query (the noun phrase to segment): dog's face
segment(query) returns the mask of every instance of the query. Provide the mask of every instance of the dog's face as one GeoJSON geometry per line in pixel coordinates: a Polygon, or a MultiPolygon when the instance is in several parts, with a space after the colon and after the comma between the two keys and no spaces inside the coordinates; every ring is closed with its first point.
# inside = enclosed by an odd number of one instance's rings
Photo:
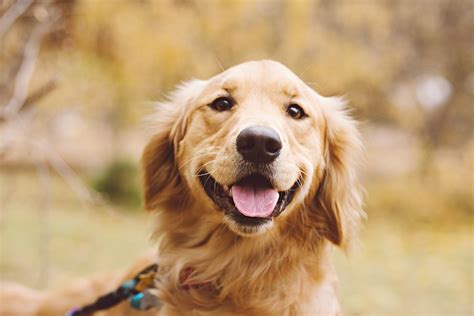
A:
{"type": "MultiPolygon", "coordinates": [[[[291,207],[302,202],[302,197],[307,196],[316,171],[324,168],[321,127],[323,122],[317,107],[312,106],[311,96],[302,82],[286,68],[277,63],[247,63],[235,67],[208,81],[189,109],[190,115],[188,119],[186,135],[179,146],[177,158],[181,173],[193,193],[197,195],[205,193],[210,199],[198,198],[218,208],[224,215],[223,220],[236,232],[242,234],[261,233],[271,228],[278,217],[283,217],[291,212],[291,207]],[[200,181],[194,181],[198,175],[200,181]]],[[[320,174],[314,181],[320,181],[320,174]]]]}
{"type": "Polygon", "coordinates": [[[234,67],[206,81],[193,81],[181,87],[171,98],[171,102],[162,104],[157,114],[158,132],[145,151],[144,157],[145,171],[146,201],[149,208],[168,207],[171,200],[175,205],[185,195],[190,197],[200,209],[205,220],[225,223],[235,233],[246,236],[262,234],[272,229],[280,229],[290,222],[293,213],[310,218],[310,212],[325,223],[322,233],[337,244],[342,242],[343,218],[348,212],[359,211],[360,201],[358,194],[349,192],[358,189],[345,187],[353,184],[352,161],[347,161],[359,146],[358,134],[353,122],[340,110],[334,99],[324,98],[311,89],[286,67],[274,61],[246,62],[234,67]],[[349,210],[340,209],[341,202],[349,210]]]}

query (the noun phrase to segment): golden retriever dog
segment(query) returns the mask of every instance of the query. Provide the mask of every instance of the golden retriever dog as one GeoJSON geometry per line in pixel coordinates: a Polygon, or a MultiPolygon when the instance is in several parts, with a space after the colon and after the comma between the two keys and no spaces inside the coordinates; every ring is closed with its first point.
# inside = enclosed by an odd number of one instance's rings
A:
{"type": "Polygon", "coordinates": [[[159,315],[317,315],[328,316],[341,314],[337,296],[337,279],[331,259],[333,245],[346,247],[353,238],[363,215],[361,193],[355,172],[362,147],[356,122],[348,115],[340,98],[323,97],[308,86],[286,67],[276,61],[264,60],[247,62],[231,68],[208,80],[194,80],[183,84],[171,94],[168,102],[160,103],[151,121],[154,135],[146,147],[142,158],[146,208],[156,212],[157,224],[155,235],[159,239],[157,285],[159,297],[164,304],[159,315]]]}
{"type": "MultiPolygon", "coordinates": [[[[331,256],[334,245],[346,248],[355,237],[360,220],[363,216],[361,192],[357,179],[356,169],[362,149],[361,141],[356,122],[348,115],[342,99],[321,96],[279,62],[266,60],[248,62],[235,66],[208,80],[193,80],[178,87],[166,102],[159,103],[156,112],[151,118],[153,135],[144,151],[142,159],[146,208],[154,212],[157,218],[154,235],[158,242],[158,255],[154,255],[159,267],[156,277],[156,294],[163,304],[161,308],[145,312],[133,312],[126,303],[99,315],[155,315],[166,316],[189,315],[297,315],[326,316],[341,315],[337,291],[338,283],[331,256]]],[[[151,261],[149,257],[126,272],[89,280],[80,287],[76,286],[51,293],[16,292],[24,295],[23,306],[35,301],[34,311],[23,315],[59,315],[72,307],[88,303],[127,280],[151,261]]],[[[14,296],[5,301],[16,301],[14,296]]]]}

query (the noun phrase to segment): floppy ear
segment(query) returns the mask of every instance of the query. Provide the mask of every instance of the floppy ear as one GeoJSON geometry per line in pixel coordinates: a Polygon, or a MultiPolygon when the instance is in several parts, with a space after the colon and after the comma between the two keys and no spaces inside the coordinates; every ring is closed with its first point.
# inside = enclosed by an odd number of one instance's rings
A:
{"type": "Polygon", "coordinates": [[[183,138],[186,132],[187,110],[188,106],[197,96],[201,90],[204,81],[197,80],[193,80],[180,85],[175,91],[170,94],[169,101],[158,103],[156,113],[150,117],[154,135],[146,146],[141,158],[144,183],[144,191],[145,209],[152,210],[177,200],[182,200],[184,194],[186,194],[184,186],[182,185],[175,159],[179,143],[183,138]]]}
{"type": "Polygon", "coordinates": [[[317,193],[315,201],[318,209],[322,214],[325,220],[325,237],[335,244],[344,247],[351,238],[365,214],[362,208],[362,193],[357,179],[356,170],[360,160],[363,147],[360,134],[357,128],[357,124],[344,109],[345,103],[341,98],[322,98],[322,105],[326,122],[324,152],[325,166],[324,175],[317,193]]]}

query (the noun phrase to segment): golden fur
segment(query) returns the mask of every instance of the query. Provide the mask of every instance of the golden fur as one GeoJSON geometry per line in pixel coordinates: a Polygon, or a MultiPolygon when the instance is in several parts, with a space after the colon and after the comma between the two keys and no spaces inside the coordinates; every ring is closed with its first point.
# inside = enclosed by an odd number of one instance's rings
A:
{"type": "Polygon", "coordinates": [[[347,115],[342,99],[322,97],[304,83],[286,67],[274,61],[259,61],[240,64],[206,81],[194,80],[184,84],[172,93],[168,102],[160,103],[152,119],[154,135],[144,151],[143,162],[146,207],[157,212],[157,227],[155,233],[159,240],[158,261],[161,268],[158,285],[160,298],[166,303],[161,315],[339,315],[340,311],[336,290],[337,282],[330,256],[332,244],[344,247],[354,238],[354,233],[363,214],[361,195],[355,172],[362,146],[355,122],[347,115]],[[270,226],[257,233],[248,235],[226,217],[206,194],[197,176],[204,167],[219,184],[229,185],[236,181],[239,157],[235,147],[235,139],[240,130],[251,125],[271,127],[279,133],[284,148],[274,166],[274,184],[278,190],[288,190],[295,181],[299,181],[299,188],[293,200],[279,217],[273,219],[270,226]],[[230,93],[236,104],[231,111],[218,112],[208,106],[214,99],[230,93]],[[185,290],[181,288],[180,276],[183,270],[190,267],[194,270],[190,283],[204,283],[213,285],[185,290]],[[284,111],[290,102],[297,102],[309,116],[306,120],[294,120],[284,111]]]}
{"type": "MultiPolygon", "coordinates": [[[[348,115],[341,99],[320,96],[283,65],[273,61],[257,61],[238,65],[206,81],[194,80],[180,86],[171,94],[168,102],[160,103],[153,118],[153,136],[146,147],[142,158],[146,207],[157,215],[155,235],[159,243],[157,256],[160,268],[156,284],[160,299],[165,303],[160,311],[134,312],[124,303],[99,315],[161,315],[294,315],[329,316],[341,314],[337,293],[337,279],[331,260],[332,245],[346,247],[353,240],[363,212],[361,194],[355,171],[362,148],[356,124],[348,115]],[[203,168],[221,184],[228,185],[236,181],[239,157],[235,149],[235,137],[244,128],[252,125],[271,127],[279,133],[283,146],[280,156],[274,163],[273,184],[279,190],[288,190],[296,180],[299,188],[292,201],[281,214],[260,230],[248,232],[229,220],[206,194],[197,176],[203,168]],[[231,111],[217,112],[208,106],[215,98],[229,93],[236,102],[231,111]],[[284,110],[291,103],[298,103],[309,116],[303,120],[292,120],[284,110]],[[183,281],[182,274],[189,268],[194,272],[183,281]],[[191,284],[190,288],[183,288],[183,283],[191,284]]],[[[0,294],[2,315],[60,315],[70,308],[90,302],[133,276],[152,260],[149,255],[129,270],[71,283],[63,289],[43,293],[12,285],[4,285],[0,294]]]]}

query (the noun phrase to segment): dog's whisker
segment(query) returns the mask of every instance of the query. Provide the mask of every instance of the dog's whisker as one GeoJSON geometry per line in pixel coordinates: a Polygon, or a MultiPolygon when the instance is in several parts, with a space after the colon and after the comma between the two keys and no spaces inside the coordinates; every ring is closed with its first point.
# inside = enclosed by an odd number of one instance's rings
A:
{"type": "Polygon", "coordinates": [[[198,159],[200,159],[204,157],[209,156],[215,155],[218,153],[216,152],[205,152],[207,153],[202,153],[198,155],[193,156],[193,157],[182,164],[178,167],[178,170],[181,170],[187,165],[198,159]]]}
{"type": "MultiPolygon", "coordinates": [[[[194,182],[196,178],[202,175],[206,176],[206,181],[205,179],[204,185],[204,187],[207,183],[212,177],[211,173],[215,172],[215,170],[204,172],[206,173],[201,173],[201,171],[203,171],[205,166],[210,164],[216,162],[216,160],[211,160],[198,169],[197,175],[195,177],[194,176],[192,181],[194,182]]],[[[216,182],[214,182],[214,187],[216,184],[216,182]]],[[[215,191],[215,188],[214,189],[215,191]]]]}
{"type": "Polygon", "coordinates": [[[214,163],[218,163],[219,161],[218,159],[214,159],[214,160],[209,161],[205,163],[201,166],[200,167],[196,173],[193,177],[195,178],[200,176],[201,175],[211,175],[212,172],[208,171],[201,173],[201,171],[206,170],[205,166],[206,167],[211,164],[214,163]]]}
{"type": "Polygon", "coordinates": [[[195,153],[194,153],[192,158],[190,159],[196,158],[196,156],[198,156],[204,153],[205,154],[213,153],[217,153],[219,151],[215,150],[214,152],[214,149],[222,149],[218,147],[210,147],[208,148],[204,148],[199,150],[195,153]]]}
{"type": "Polygon", "coordinates": [[[308,173],[303,169],[299,169],[299,172],[304,175],[307,176],[308,176],[308,173]]]}
{"type": "Polygon", "coordinates": [[[199,150],[194,154],[192,158],[180,165],[179,170],[183,169],[181,168],[183,167],[194,160],[197,159],[204,157],[208,155],[213,155],[217,154],[219,149],[223,149],[225,147],[221,146],[210,146],[212,147],[207,147],[199,150]]]}

